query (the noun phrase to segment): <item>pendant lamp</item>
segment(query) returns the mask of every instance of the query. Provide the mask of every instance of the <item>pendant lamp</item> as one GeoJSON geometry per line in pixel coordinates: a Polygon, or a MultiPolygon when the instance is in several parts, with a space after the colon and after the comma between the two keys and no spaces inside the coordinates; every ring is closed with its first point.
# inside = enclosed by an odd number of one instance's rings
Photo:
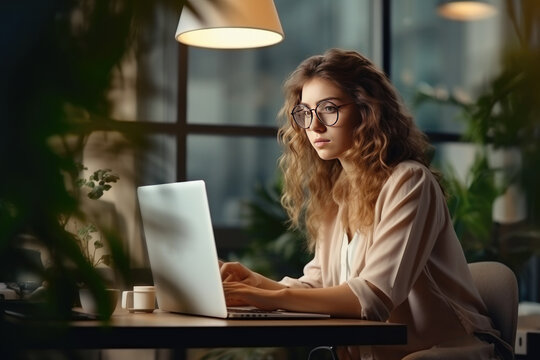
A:
{"type": "Polygon", "coordinates": [[[477,1],[443,1],[438,7],[437,11],[440,16],[448,19],[460,21],[471,21],[484,19],[495,15],[497,11],[495,6],[489,2],[476,0],[477,1]]]}
{"type": "Polygon", "coordinates": [[[276,44],[283,40],[284,34],[273,0],[197,0],[191,2],[192,8],[184,6],[181,14],[175,37],[177,41],[186,45],[206,48],[223,49],[242,49],[262,47],[276,44]]]}

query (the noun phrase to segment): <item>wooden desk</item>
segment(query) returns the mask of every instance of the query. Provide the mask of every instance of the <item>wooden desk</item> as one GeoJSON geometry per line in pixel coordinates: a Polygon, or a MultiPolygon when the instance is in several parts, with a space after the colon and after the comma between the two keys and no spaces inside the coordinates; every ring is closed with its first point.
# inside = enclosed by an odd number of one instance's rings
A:
{"type": "Polygon", "coordinates": [[[111,322],[107,325],[97,321],[80,321],[71,323],[69,327],[56,327],[51,324],[37,324],[30,328],[39,336],[17,333],[18,329],[24,329],[14,323],[9,335],[23,339],[25,349],[118,349],[165,348],[181,350],[179,354],[188,348],[234,347],[272,347],[332,345],[382,345],[407,344],[406,325],[347,319],[287,320],[225,320],[168,313],[158,310],[150,314],[139,313],[131,314],[125,311],[118,311],[111,317],[111,322]]]}

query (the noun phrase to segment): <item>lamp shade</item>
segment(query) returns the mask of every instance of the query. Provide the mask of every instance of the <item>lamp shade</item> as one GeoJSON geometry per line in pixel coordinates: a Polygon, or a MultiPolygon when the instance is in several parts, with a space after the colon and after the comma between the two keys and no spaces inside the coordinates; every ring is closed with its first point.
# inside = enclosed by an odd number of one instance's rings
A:
{"type": "Polygon", "coordinates": [[[191,2],[193,9],[184,6],[181,14],[175,37],[177,41],[186,45],[208,48],[223,49],[240,49],[262,47],[276,44],[283,40],[284,35],[273,0],[198,0],[191,2]]]}
{"type": "Polygon", "coordinates": [[[490,4],[489,2],[476,0],[477,1],[444,1],[439,5],[437,10],[439,15],[452,20],[463,21],[468,21],[479,20],[490,17],[496,14],[497,11],[494,5],[490,4]]]}

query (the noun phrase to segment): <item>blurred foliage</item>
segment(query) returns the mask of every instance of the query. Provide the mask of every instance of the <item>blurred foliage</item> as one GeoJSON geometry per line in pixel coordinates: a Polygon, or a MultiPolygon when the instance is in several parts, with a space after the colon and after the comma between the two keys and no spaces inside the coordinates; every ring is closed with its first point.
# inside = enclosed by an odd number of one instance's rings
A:
{"type": "Polygon", "coordinates": [[[488,84],[475,101],[467,102],[452,94],[420,88],[415,101],[416,107],[427,101],[454,105],[461,108],[461,118],[466,122],[465,140],[479,145],[477,158],[465,181],[459,180],[453,171],[447,171],[447,184],[450,194],[449,205],[455,227],[469,260],[498,259],[517,269],[527,258],[540,251],[540,239],[537,235],[540,224],[540,192],[538,188],[540,179],[540,96],[540,2],[532,0],[515,1],[506,0],[506,14],[514,30],[516,41],[507,43],[501,57],[501,70],[488,84]],[[497,233],[491,217],[493,201],[512,183],[519,184],[527,199],[527,219],[511,231],[503,234],[497,233]],[[505,184],[495,186],[495,176],[501,169],[489,167],[487,162],[489,149],[518,148],[523,161],[520,168],[505,184]]]}
{"type": "Polygon", "coordinates": [[[282,190],[282,183],[279,179],[267,187],[258,184],[255,189],[255,199],[245,204],[247,225],[246,230],[249,236],[250,241],[247,247],[240,253],[232,256],[230,260],[240,261],[255,271],[272,278],[279,280],[286,275],[295,277],[300,276],[304,265],[310,260],[311,256],[307,251],[305,235],[302,231],[288,229],[288,217],[280,202],[282,190]]]}
{"type": "MultiPolygon", "coordinates": [[[[10,49],[8,56],[2,56],[1,69],[4,79],[1,85],[0,108],[3,129],[0,142],[1,166],[11,175],[2,177],[0,192],[0,279],[4,280],[10,270],[26,262],[47,284],[45,299],[50,308],[49,312],[53,317],[68,318],[77,295],[75,291],[77,282],[82,279],[94,289],[101,300],[106,299],[100,279],[81,252],[73,235],[64,229],[62,219],[68,216],[84,217],[79,207],[77,194],[72,185],[80,173],[76,163],[80,159],[85,140],[91,130],[81,127],[94,122],[93,113],[106,114],[108,110],[106,95],[112,68],[118,65],[128,44],[132,10],[117,11],[109,7],[106,1],[96,2],[92,5],[83,1],[21,1],[2,4],[2,34],[11,34],[2,38],[2,49],[10,49]],[[50,263],[42,269],[15,251],[22,246],[21,235],[32,235],[50,258],[50,263]]],[[[128,264],[122,253],[116,253],[117,262],[120,266],[128,264]]]]}
{"type": "MultiPolygon", "coordinates": [[[[101,314],[107,313],[109,299],[105,291],[105,282],[80,250],[75,235],[65,230],[62,219],[66,217],[85,219],[76,182],[80,175],[79,164],[87,138],[94,131],[121,131],[131,141],[128,146],[140,145],[141,135],[126,129],[109,117],[111,106],[108,96],[114,73],[119,71],[124,57],[131,51],[137,51],[137,38],[154,21],[152,7],[165,5],[178,15],[185,1],[161,0],[155,1],[131,0],[18,0],[1,2],[0,7],[0,45],[3,51],[0,60],[0,116],[2,127],[0,134],[0,164],[2,171],[0,183],[0,282],[13,280],[17,268],[24,267],[42,279],[46,289],[39,298],[44,311],[34,315],[57,319],[70,319],[72,306],[77,302],[77,284],[82,281],[94,292],[101,314]],[[27,239],[31,239],[51,258],[44,268],[22,250],[27,239]]],[[[126,279],[129,275],[129,262],[119,237],[113,230],[104,228],[102,233],[117,271],[126,279]]],[[[99,197],[113,179],[105,171],[84,184],[94,186],[92,196],[99,197]]],[[[25,339],[13,339],[13,347],[25,339]]],[[[0,326],[3,317],[0,313],[0,326]]]]}
{"type": "Polygon", "coordinates": [[[448,166],[444,168],[444,175],[445,188],[449,194],[447,202],[457,236],[460,240],[468,262],[473,262],[483,260],[496,260],[498,256],[498,251],[492,242],[492,206],[496,197],[502,194],[502,189],[496,186],[494,180],[494,171],[490,169],[484,156],[477,156],[464,181],[461,180],[452,167],[448,166]]]}

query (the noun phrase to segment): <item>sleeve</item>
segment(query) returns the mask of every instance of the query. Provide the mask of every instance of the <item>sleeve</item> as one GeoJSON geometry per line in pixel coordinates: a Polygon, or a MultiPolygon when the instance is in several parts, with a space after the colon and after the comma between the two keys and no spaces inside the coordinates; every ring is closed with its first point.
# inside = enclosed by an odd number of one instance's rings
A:
{"type": "Polygon", "coordinates": [[[322,287],[322,278],[321,269],[319,261],[319,255],[320,251],[316,249],[314,258],[309,262],[305,266],[303,270],[304,275],[297,279],[289,277],[284,277],[279,283],[283,284],[288,287],[297,288],[318,288],[322,287]]]}
{"type": "Polygon", "coordinates": [[[420,166],[413,166],[395,171],[383,187],[376,204],[373,237],[366,256],[366,263],[359,276],[348,281],[350,287],[362,305],[362,317],[366,319],[386,321],[394,307],[406,300],[412,288],[425,266],[436,241],[444,220],[444,208],[446,204],[441,189],[429,170],[420,166]],[[368,282],[375,286],[390,299],[392,308],[388,308],[369,286],[368,282]]]}

